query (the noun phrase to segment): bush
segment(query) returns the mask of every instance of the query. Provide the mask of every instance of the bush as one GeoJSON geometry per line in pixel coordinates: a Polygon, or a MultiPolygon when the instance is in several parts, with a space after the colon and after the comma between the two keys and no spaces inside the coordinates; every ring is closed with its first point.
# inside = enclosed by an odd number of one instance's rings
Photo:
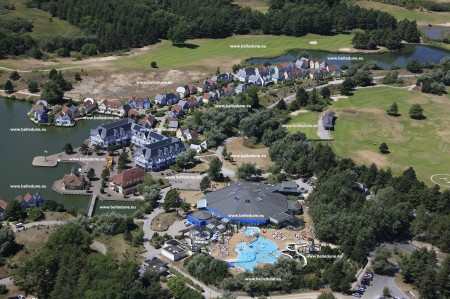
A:
{"type": "Polygon", "coordinates": [[[5,285],[0,285],[0,294],[4,294],[8,293],[8,291],[5,285]]]}

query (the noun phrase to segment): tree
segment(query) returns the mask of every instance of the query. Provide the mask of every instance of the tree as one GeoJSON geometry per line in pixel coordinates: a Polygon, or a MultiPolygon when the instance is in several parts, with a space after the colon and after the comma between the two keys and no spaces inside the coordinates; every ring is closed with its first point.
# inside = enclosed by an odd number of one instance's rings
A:
{"type": "Polygon", "coordinates": [[[170,211],[172,209],[180,207],[182,200],[181,200],[179,192],[175,189],[172,189],[167,192],[165,197],[164,200],[163,207],[166,212],[170,211]]]}
{"type": "Polygon", "coordinates": [[[92,168],[90,168],[87,173],[86,176],[89,180],[90,181],[91,181],[96,177],[95,170],[92,168]]]}
{"type": "Polygon", "coordinates": [[[185,151],[181,153],[176,157],[176,161],[181,167],[185,167],[188,164],[194,160],[197,153],[195,149],[190,148],[185,151]]]}
{"type": "Polygon", "coordinates": [[[218,66],[215,73],[215,75],[220,75],[221,73],[220,69],[218,66]]]}
{"type": "Polygon", "coordinates": [[[144,187],[142,193],[145,202],[149,203],[152,208],[157,206],[157,203],[160,198],[160,188],[156,185],[150,185],[144,187]]]}
{"type": "Polygon", "coordinates": [[[258,168],[257,167],[255,163],[242,163],[238,168],[236,174],[238,178],[239,179],[248,181],[252,179],[256,176],[260,176],[262,174],[262,170],[258,168]]]}
{"type": "Polygon", "coordinates": [[[49,72],[48,78],[51,80],[54,80],[56,77],[58,73],[56,70],[57,69],[51,69],[49,72]]]}
{"type": "Polygon", "coordinates": [[[9,77],[11,80],[16,81],[20,79],[21,77],[18,72],[14,70],[15,71],[12,71],[9,77]]]}
{"type": "Polygon", "coordinates": [[[115,212],[111,212],[99,215],[94,224],[94,232],[99,234],[108,235],[115,235],[120,233],[124,233],[125,231],[133,228],[134,223],[128,219],[126,215],[124,215],[115,212]]]}
{"type": "Polygon", "coordinates": [[[409,111],[410,118],[415,119],[419,119],[417,120],[424,119],[425,117],[423,114],[423,109],[419,104],[415,104],[413,105],[412,105],[409,111]]]}
{"type": "Polygon", "coordinates": [[[396,103],[395,102],[386,110],[387,114],[393,116],[397,116],[398,114],[398,107],[396,103]]]}
{"type": "Polygon", "coordinates": [[[208,177],[212,179],[210,180],[217,180],[220,176],[221,175],[222,163],[218,157],[213,157],[210,162],[209,165],[208,173],[208,177]]]}
{"type": "Polygon", "coordinates": [[[82,81],[81,75],[77,72],[76,74],[75,72],[74,79],[79,82],[82,81]]]}
{"type": "Polygon", "coordinates": [[[353,80],[350,78],[346,78],[340,86],[340,91],[342,95],[350,95],[351,92],[355,85],[354,84],[353,80]]]}
{"type": "Polygon", "coordinates": [[[66,143],[64,147],[63,146],[63,151],[67,154],[72,154],[73,152],[73,148],[71,144],[72,143],[66,143]]]}
{"type": "Polygon", "coordinates": [[[323,292],[316,298],[319,299],[336,299],[335,295],[331,292],[323,292]]]}
{"type": "Polygon", "coordinates": [[[300,87],[297,91],[296,95],[296,99],[295,99],[298,103],[300,107],[304,107],[307,106],[309,97],[307,92],[306,91],[303,87],[300,87]]]}
{"type": "Polygon", "coordinates": [[[287,106],[284,100],[285,99],[280,99],[277,104],[276,107],[277,109],[282,110],[286,110],[287,108],[287,106]]]}
{"type": "Polygon", "coordinates": [[[91,43],[86,43],[88,44],[84,44],[81,49],[81,54],[84,55],[88,56],[92,56],[97,54],[97,49],[96,45],[91,43]]]}
{"type": "Polygon", "coordinates": [[[35,81],[30,81],[28,84],[28,91],[31,93],[35,93],[39,91],[39,84],[35,81]]]}
{"type": "Polygon", "coordinates": [[[325,88],[324,86],[321,90],[321,96],[325,99],[326,99],[330,98],[331,94],[331,92],[329,88],[325,86],[325,88]]]}
{"type": "Polygon", "coordinates": [[[106,150],[107,150],[107,151],[111,156],[114,155],[116,147],[115,145],[111,144],[109,144],[106,150]]]}
{"type": "Polygon", "coordinates": [[[5,210],[5,213],[6,219],[13,221],[21,220],[25,218],[22,205],[18,202],[14,200],[10,203],[8,205],[5,210]]]}
{"type": "Polygon", "coordinates": [[[46,101],[50,104],[52,104],[59,101],[63,98],[64,94],[63,90],[58,83],[52,80],[50,80],[42,85],[43,90],[41,94],[41,99],[46,101]]]}
{"type": "Polygon", "coordinates": [[[414,59],[409,61],[406,67],[407,70],[413,73],[418,73],[422,72],[421,64],[420,63],[417,59],[414,59]]]}
{"type": "Polygon", "coordinates": [[[108,169],[108,168],[105,167],[102,171],[102,172],[101,176],[104,181],[105,179],[105,181],[109,179],[110,173],[108,169]]]}
{"type": "Polygon", "coordinates": [[[157,62],[156,61],[152,61],[151,63],[151,67],[153,68],[157,68],[158,66],[157,67],[157,62]]]}
{"type": "Polygon", "coordinates": [[[200,190],[204,191],[205,190],[209,188],[210,188],[211,182],[211,181],[208,176],[204,176],[201,181],[200,184],[200,190]]]}
{"type": "Polygon", "coordinates": [[[80,147],[80,152],[84,155],[86,155],[88,153],[89,149],[88,145],[87,144],[83,142],[81,146],[80,147]]]}
{"type": "Polygon", "coordinates": [[[97,144],[95,144],[93,150],[97,155],[101,150],[101,146],[97,144]]]}
{"type": "Polygon", "coordinates": [[[390,291],[388,287],[384,287],[383,290],[383,296],[388,297],[390,297],[390,291]]]}
{"type": "Polygon", "coordinates": [[[8,227],[4,227],[0,228],[0,257],[4,257],[10,255],[16,245],[14,232],[8,227]]]}
{"type": "Polygon", "coordinates": [[[190,25],[185,21],[183,21],[172,27],[170,28],[167,34],[169,40],[171,40],[174,45],[178,45],[182,44],[186,41],[189,36],[191,29],[190,25]]]}
{"type": "Polygon", "coordinates": [[[387,260],[390,258],[391,254],[389,250],[384,246],[380,246],[376,251],[374,259],[372,263],[372,266],[375,273],[381,275],[388,275],[391,273],[392,267],[391,263],[387,260]]]}
{"type": "Polygon", "coordinates": [[[7,80],[4,86],[4,88],[6,92],[6,93],[10,94],[14,92],[14,87],[11,81],[9,80],[7,80]]]}
{"type": "Polygon", "coordinates": [[[168,279],[168,286],[171,292],[171,293],[175,299],[181,299],[185,291],[185,283],[183,278],[179,276],[175,275],[168,279]]]}
{"type": "Polygon", "coordinates": [[[386,143],[383,142],[379,147],[379,151],[382,153],[388,153],[389,151],[389,149],[386,143]]]}
{"type": "Polygon", "coordinates": [[[70,52],[68,48],[64,47],[62,48],[60,48],[56,50],[56,53],[58,57],[70,57],[70,52]]]}
{"type": "Polygon", "coordinates": [[[43,211],[40,207],[35,207],[37,208],[31,208],[27,209],[28,218],[33,221],[37,221],[41,220],[45,218],[45,215],[43,211]]]}

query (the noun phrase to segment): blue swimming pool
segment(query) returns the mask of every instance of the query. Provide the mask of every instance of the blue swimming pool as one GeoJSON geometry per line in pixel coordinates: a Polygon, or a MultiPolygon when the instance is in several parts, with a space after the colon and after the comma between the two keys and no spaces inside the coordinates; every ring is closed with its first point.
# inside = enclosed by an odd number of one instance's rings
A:
{"type": "Polygon", "coordinates": [[[249,243],[245,242],[238,243],[237,247],[235,250],[238,254],[237,261],[232,263],[234,267],[240,268],[252,272],[257,265],[261,263],[273,263],[277,261],[282,252],[278,249],[278,245],[274,242],[270,240],[260,236],[254,241],[249,243]]]}
{"type": "Polygon", "coordinates": [[[242,232],[242,234],[249,236],[252,236],[256,234],[257,233],[259,233],[260,229],[256,227],[246,227],[242,232]]]}

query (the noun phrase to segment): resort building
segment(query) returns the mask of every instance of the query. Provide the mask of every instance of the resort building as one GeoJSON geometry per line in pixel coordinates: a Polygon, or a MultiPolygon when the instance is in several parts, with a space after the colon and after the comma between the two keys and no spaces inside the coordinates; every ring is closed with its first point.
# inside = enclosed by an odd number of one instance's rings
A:
{"type": "Polygon", "coordinates": [[[152,256],[150,256],[150,258],[144,262],[139,271],[140,276],[144,276],[143,275],[147,269],[152,271],[156,273],[159,276],[164,276],[168,274],[169,268],[167,263],[156,257],[152,256]]]}
{"type": "Polygon", "coordinates": [[[135,123],[132,119],[126,119],[117,121],[102,125],[91,131],[90,138],[90,142],[91,146],[98,145],[103,148],[107,148],[108,145],[125,146],[131,143],[135,145],[134,156],[136,165],[148,170],[158,171],[165,168],[174,163],[177,155],[186,150],[185,146],[179,139],[158,134],[152,130],[135,123]]]}
{"type": "Polygon", "coordinates": [[[185,257],[186,255],[186,251],[179,245],[168,245],[164,247],[163,246],[161,253],[164,256],[173,261],[177,261],[185,257]]]}
{"type": "Polygon", "coordinates": [[[278,186],[264,183],[242,182],[231,182],[226,188],[213,192],[206,193],[206,210],[210,211],[213,215],[220,216],[234,222],[244,223],[256,225],[268,223],[278,224],[291,219],[291,215],[298,209],[298,205],[291,205],[285,196],[278,192],[278,186]]]}
{"type": "Polygon", "coordinates": [[[70,174],[65,174],[63,178],[62,185],[62,189],[69,190],[84,190],[85,188],[86,181],[84,176],[82,175],[78,175],[76,172],[74,167],[72,167],[71,172],[70,174]]]}
{"type": "Polygon", "coordinates": [[[127,145],[131,139],[132,135],[131,127],[135,122],[131,119],[128,118],[120,120],[101,125],[95,129],[92,129],[90,133],[90,144],[93,146],[98,145],[104,149],[108,147],[108,145],[115,145],[120,146],[127,145]]]}
{"type": "Polygon", "coordinates": [[[121,194],[127,194],[133,192],[138,184],[142,182],[146,174],[146,171],[138,167],[137,167],[124,171],[112,177],[110,184],[110,189],[121,194]]]}

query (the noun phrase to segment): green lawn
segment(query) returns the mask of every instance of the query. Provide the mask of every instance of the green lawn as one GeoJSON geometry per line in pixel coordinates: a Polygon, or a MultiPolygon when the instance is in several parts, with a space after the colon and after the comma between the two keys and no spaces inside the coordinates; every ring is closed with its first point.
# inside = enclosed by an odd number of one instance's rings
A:
{"type": "Polygon", "coordinates": [[[182,67],[210,69],[217,66],[228,65],[239,62],[244,59],[252,57],[267,57],[276,56],[284,53],[291,49],[318,49],[334,51],[340,48],[351,47],[352,34],[344,35],[324,36],[309,34],[303,37],[256,35],[237,36],[221,39],[199,39],[189,40],[186,42],[188,46],[184,47],[173,46],[170,41],[164,40],[162,42],[152,46],[142,54],[131,57],[126,57],[116,60],[115,64],[120,67],[139,68],[150,65],[151,61],[156,61],[160,68],[182,67]],[[242,45],[264,45],[265,49],[245,48],[231,48],[232,45],[242,45]],[[318,41],[315,45],[309,44],[310,41],[318,41]]]}
{"type": "Polygon", "coordinates": [[[357,1],[357,4],[362,7],[369,8],[377,9],[383,11],[388,12],[399,20],[402,20],[406,18],[410,20],[415,20],[422,25],[441,23],[450,22],[450,13],[446,12],[427,12],[426,8],[422,11],[418,10],[410,10],[404,7],[387,4],[371,1],[357,1]]]}
{"type": "Polygon", "coordinates": [[[33,22],[33,31],[30,35],[34,38],[40,39],[44,37],[59,36],[57,35],[64,36],[71,32],[78,32],[78,29],[74,26],[64,21],[57,18],[52,18],[52,21],[50,21],[51,16],[50,13],[44,11],[36,8],[27,8],[25,4],[29,0],[15,0],[11,2],[15,5],[15,10],[8,10],[8,12],[4,17],[9,18],[14,18],[19,17],[27,20],[33,22]]]}
{"type": "Polygon", "coordinates": [[[292,115],[290,121],[286,125],[288,132],[304,132],[309,139],[313,140],[318,139],[317,133],[318,127],[296,127],[299,125],[317,125],[319,118],[319,113],[310,111],[302,113],[296,115],[292,115]]]}
{"type": "Polygon", "coordinates": [[[335,141],[331,143],[337,155],[344,158],[351,158],[360,163],[370,163],[374,162],[378,165],[384,167],[391,167],[396,174],[411,166],[415,169],[419,178],[431,184],[430,176],[439,173],[449,173],[450,157],[450,120],[448,116],[450,112],[450,95],[437,96],[425,94],[418,91],[408,91],[404,89],[397,89],[386,87],[377,87],[374,88],[355,90],[355,94],[347,99],[341,99],[333,104],[333,108],[337,114],[337,118],[333,135],[335,141]],[[411,105],[416,103],[420,104],[424,110],[426,120],[413,120],[409,118],[408,112],[411,105]],[[398,105],[401,116],[393,117],[386,115],[385,110],[395,101],[398,105]],[[390,153],[383,155],[379,153],[378,146],[385,141],[389,147],[390,153]]]}

